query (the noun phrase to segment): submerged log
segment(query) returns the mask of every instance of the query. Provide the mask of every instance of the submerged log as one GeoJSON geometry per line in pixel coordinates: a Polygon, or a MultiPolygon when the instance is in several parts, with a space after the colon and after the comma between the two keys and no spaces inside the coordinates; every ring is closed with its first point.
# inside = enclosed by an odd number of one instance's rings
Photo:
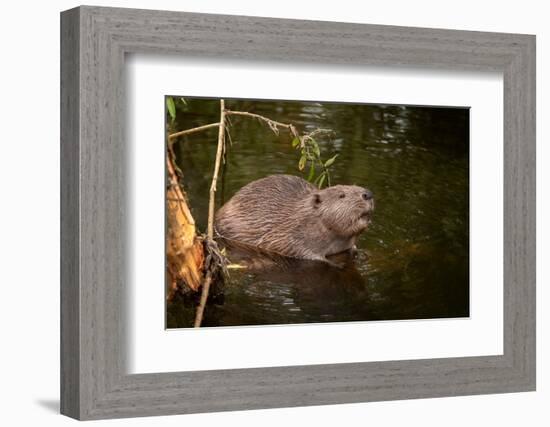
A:
{"type": "Polygon", "coordinates": [[[171,156],[167,154],[167,171],[168,177],[166,199],[167,225],[166,246],[167,267],[166,284],[168,289],[167,297],[170,301],[180,286],[185,285],[194,291],[198,290],[203,281],[204,273],[203,269],[205,256],[202,239],[197,235],[195,222],[188,205],[187,199],[180,185],[171,156]]]}

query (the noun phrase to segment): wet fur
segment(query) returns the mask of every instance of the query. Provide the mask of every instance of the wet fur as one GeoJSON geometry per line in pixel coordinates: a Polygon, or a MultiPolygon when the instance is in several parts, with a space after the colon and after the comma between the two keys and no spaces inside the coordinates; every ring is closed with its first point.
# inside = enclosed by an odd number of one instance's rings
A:
{"type": "Polygon", "coordinates": [[[216,214],[215,227],[218,234],[225,239],[240,242],[286,256],[298,258],[326,261],[326,256],[349,250],[354,247],[357,236],[367,228],[374,205],[373,199],[365,200],[362,196],[367,190],[358,186],[337,185],[321,190],[299,177],[288,175],[271,175],[248,184],[239,190],[216,214]]]}

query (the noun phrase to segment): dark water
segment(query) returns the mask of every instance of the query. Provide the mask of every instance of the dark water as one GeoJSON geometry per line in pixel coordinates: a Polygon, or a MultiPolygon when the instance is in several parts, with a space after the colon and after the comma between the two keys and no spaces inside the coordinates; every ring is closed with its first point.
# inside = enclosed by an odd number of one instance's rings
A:
{"type": "MultiPolygon", "coordinates": [[[[301,323],[311,322],[384,320],[457,317],[469,316],[469,113],[467,109],[364,105],[306,102],[226,100],[226,108],[261,114],[278,121],[295,124],[302,133],[328,127],[336,132],[333,136],[319,141],[324,159],[339,154],[331,173],[333,184],[355,184],[367,187],[375,193],[376,208],[370,229],[363,233],[358,242],[359,253],[355,259],[340,259],[343,269],[316,262],[257,260],[244,256],[252,268],[230,271],[230,279],[223,292],[206,310],[203,326],[216,326],[301,323]]],[[[291,137],[284,131],[278,136],[257,120],[232,116],[230,129],[231,141],[218,193],[218,207],[240,188],[251,181],[275,173],[301,174],[297,167],[299,153],[290,146],[291,137]]],[[[184,181],[194,217],[202,231],[206,229],[209,189],[216,151],[217,128],[181,139],[175,145],[178,165],[184,173],[184,181]]],[[[168,125],[171,132],[219,121],[219,100],[186,98],[187,105],[179,103],[176,121],[168,125]]],[[[180,298],[168,306],[167,323],[169,328],[191,326],[195,311],[193,303],[180,298]]],[[[241,254],[229,252],[233,262],[243,259],[241,254]]]]}

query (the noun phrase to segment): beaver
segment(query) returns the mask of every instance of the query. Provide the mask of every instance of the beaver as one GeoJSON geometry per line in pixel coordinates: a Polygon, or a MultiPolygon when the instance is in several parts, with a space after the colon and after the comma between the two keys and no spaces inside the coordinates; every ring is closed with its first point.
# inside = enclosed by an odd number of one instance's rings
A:
{"type": "Polygon", "coordinates": [[[217,212],[215,218],[215,228],[218,235],[226,240],[239,242],[288,257],[326,261],[327,256],[354,249],[357,236],[369,226],[374,206],[373,193],[368,189],[353,185],[335,185],[321,190],[300,177],[289,175],[271,175],[245,185],[225,204],[217,212]]]}

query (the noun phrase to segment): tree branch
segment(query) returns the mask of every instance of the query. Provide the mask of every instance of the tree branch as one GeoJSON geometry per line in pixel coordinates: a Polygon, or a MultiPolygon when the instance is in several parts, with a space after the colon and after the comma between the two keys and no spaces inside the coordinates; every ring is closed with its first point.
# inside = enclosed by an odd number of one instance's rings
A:
{"type": "Polygon", "coordinates": [[[268,125],[274,133],[278,134],[278,127],[284,128],[289,130],[294,137],[300,139],[300,137],[294,125],[290,124],[282,123],[254,113],[239,111],[226,110],[225,113],[228,115],[236,115],[245,116],[258,119],[268,124],[268,125]]]}
{"type": "Polygon", "coordinates": [[[182,136],[192,134],[201,131],[216,127],[217,127],[221,124],[219,123],[211,123],[213,124],[209,124],[189,129],[177,132],[172,134],[168,136],[169,140],[182,136]]]}
{"type": "MultiPolygon", "coordinates": [[[[213,242],[214,232],[215,192],[216,194],[218,175],[222,156],[225,144],[225,120],[226,114],[224,99],[220,99],[220,117],[217,149],[214,170],[210,190],[209,209],[208,218],[207,239],[213,242]]],[[[195,328],[201,327],[204,311],[208,297],[210,287],[212,280],[212,273],[211,269],[208,269],[202,289],[201,297],[199,305],[197,308],[194,325],[195,328]]]]}
{"type": "Polygon", "coordinates": [[[215,164],[210,191],[207,237],[211,240],[213,240],[214,234],[213,228],[215,205],[215,195],[217,188],[217,180],[223,152],[225,148],[225,104],[223,98],[220,101],[220,118],[218,138],[218,143],[216,155],[215,164]]]}

